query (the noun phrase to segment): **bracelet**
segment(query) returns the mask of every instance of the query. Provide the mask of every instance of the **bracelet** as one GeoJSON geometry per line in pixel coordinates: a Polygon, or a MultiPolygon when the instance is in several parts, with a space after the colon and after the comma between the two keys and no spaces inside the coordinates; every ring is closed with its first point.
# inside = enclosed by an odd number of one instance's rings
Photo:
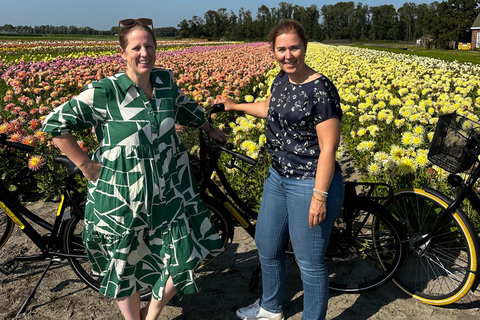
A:
{"type": "Polygon", "coordinates": [[[313,191],[319,195],[323,196],[324,197],[328,197],[328,192],[318,190],[314,188],[313,191]]]}
{"type": "Polygon", "coordinates": [[[320,202],[326,202],[326,200],[320,199],[314,196],[316,195],[314,194],[311,196],[316,200],[320,202]]]}

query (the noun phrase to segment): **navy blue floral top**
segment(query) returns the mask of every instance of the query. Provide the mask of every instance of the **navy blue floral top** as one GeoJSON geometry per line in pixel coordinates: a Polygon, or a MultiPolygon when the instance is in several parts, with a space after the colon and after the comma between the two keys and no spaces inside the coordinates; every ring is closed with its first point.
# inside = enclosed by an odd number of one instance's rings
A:
{"type": "MultiPolygon", "coordinates": [[[[316,79],[304,84],[298,85],[290,82],[287,73],[282,76],[277,76],[271,87],[271,99],[268,110],[266,134],[267,140],[267,148],[272,160],[272,166],[281,176],[299,179],[315,179],[317,165],[320,152],[316,130],[316,124],[331,118],[341,119],[342,115],[339,95],[335,86],[328,78],[323,75],[316,79]]],[[[336,171],[340,171],[340,166],[336,162],[336,171]]]]}

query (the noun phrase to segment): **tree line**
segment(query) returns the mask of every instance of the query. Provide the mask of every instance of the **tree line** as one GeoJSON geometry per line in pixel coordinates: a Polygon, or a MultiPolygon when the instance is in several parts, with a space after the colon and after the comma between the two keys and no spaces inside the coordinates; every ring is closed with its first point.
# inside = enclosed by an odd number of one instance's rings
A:
{"type": "MultiPolygon", "coordinates": [[[[44,34],[55,35],[118,35],[118,26],[114,27],[107,31],[97,30],[89,27],[63,26],[43,25],[31,27],[32,26],[14,26],[10,24],[6,24],[0,27],[0,34],[17,35],[19,34],[24,35],[40,35],[44,34]]],[[[174,27],[164,27],[160,28],[155,28],[154,31],[156,37],[178,37],[179,33],[178,29],[174,27]]]]}
{"type": "MultiPolygon", "coordinates": [[[[322,6],[321,8],[314,4],[308,7],[304,7],[286,2],[280,2],[277,7],[269,8],[262,4],[254,17],[250,10],[241,9],[236,13],[223,8],[216,10],[208,10],[203,17],[195,16],[188,20],[184,19],[176,27],[154,28],[156,37],[175,37],[188,38],[223,39],[242,41],[264,41],[270,29],[277,23],[285,19],[295,19],[302,23],[309,39],[313,41],[336,40],[369,41],[413,41],[423,36],[431,40],[430,44],[439,48],[445,48],[450,41],[471,42],[471,26],[480,12],[480,0],[445,0],[441,2],[435,1],[429,4],[417,4],[407,1],[398,10],[392,5],[371,6],[351,1],[322,6]]],[[[114,35],[118,33],[118,27],[113,27],[107,31],[98,31],[89,27],[61,26],[13,26],[8,24],[0,27],[0,33],[87,35],[114,35]]]]}
{"type": "Polygon", "coordinates": [[[393,5],[369,6],[360,2],[356,4],[352,1],[338,3],[331,5],[324,5],[320,8],[314,4],[308,7],[304,7],[285,2],[280,2],[277,7],[269,8],[264,5],[258,8],[257,14],[254,18],[251,11],[241,8],[238,13],[221,8],[216,11],[210,10],[205,13],[203,18],[194,15],[191,20],[182,20],[178,26],[180,37],[225,38],[231,40],[265,40],[270,29],[277,23],[285,19],[295,19],[303,24],[307,37],[314,41],[334,40],[373,41],[379,40],[404,41],[414,41],[423,36],[431,39],[431,45],[441,48],[446,48],[449,42],[471,42],[471,27],[480,12],[480,0],[447,0],[440,2],[435,1],[429,4],[418,4],[407,2],[397,10],[393,5]]]}

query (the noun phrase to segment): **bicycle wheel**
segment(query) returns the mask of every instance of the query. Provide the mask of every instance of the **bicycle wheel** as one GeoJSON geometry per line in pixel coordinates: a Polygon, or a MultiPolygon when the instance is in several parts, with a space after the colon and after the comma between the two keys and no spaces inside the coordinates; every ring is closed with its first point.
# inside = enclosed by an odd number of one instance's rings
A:
{"type": "MultiPolygon", "coordinates": [[[[64,243],[64,251],[69,254],[80,255],[84,257],[80,258],[68,258],[69,264],[78,277],[88,286],[98,292],[102,278],[93,274],[90,263],[88,260],[83,243],[81,234],[83,230],[83,220],[73,214],[72,217],[66,221],[66,224],[63,235],[64,243]]],[[[150,299],[151,293],[150,289],[145,289],[140,291],[141,300],[146,300],[150,299]]]]}
{"type": "Polygon", "coordinates": [[[2,248],[5,244],[12,233],[13,232],[14,224],[12,220],[8,217],[4,211],[0,207],[0,248],[2,248]]]}
{"type": "Polygon", "coordinates": [[[403,252],[401,241],[401,227],[388,210],[376,203],[367,199],[356,198],[355,205],[348,210],[343,209],[332,230],[332,234],[326,251],[326,262],[330,277],[330,291],[358,293],[379,287],[391,279],[401,263],[403,252]]]}
{"type": "Polygon", "coordinates": [[[421,238],[430,231],[435,221],[448,205],[447,200],[434,195],[422,189],[413,188],[396,191],[394,200],[384,204],[401,222],[407,238],[407,245],[404,262],[394,278],[394,283],[406,294],[425,303],[435,305],[446,305],[461,299],[472,287],[478,267],[477,263],[478,255],[478,241],[474,229],[464,212],[460,208],[454,213],[444,227],[420,250],[413,250],[412,245],[415,240],[421,238]]]}

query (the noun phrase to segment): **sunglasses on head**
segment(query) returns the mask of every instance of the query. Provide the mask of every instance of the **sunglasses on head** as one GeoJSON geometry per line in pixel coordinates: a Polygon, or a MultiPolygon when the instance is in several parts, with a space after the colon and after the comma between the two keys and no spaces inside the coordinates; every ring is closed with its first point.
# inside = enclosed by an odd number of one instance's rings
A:
{"type": "Polygon", "coordinates": [[[153,31],[153,20],[149,18],[140,18],[138,19],[124,19],[119,21],[119,39],[120,37],[120,31],[122,27],[129,28],[135,26],[137,23],[142,25],[149,26],[150,26],[153,31]]]}

